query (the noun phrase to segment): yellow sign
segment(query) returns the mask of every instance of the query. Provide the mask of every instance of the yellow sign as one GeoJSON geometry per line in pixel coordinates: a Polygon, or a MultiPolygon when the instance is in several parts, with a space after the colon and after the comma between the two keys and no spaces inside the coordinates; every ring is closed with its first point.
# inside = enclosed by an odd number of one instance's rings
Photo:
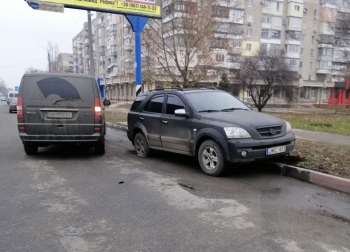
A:
{"type": "Polygon", "coordinates": [[[43,0],[45,1],[39,0],[41,2],[47,2],[60,4],[64,4],[65,7],[72,8],[81,9],[85,9],[93,11],[100,11],[114,13],[123,14],[127,14],[143,16],[157,18],[161,18],[161,0],[99,0],[43,0]]]}

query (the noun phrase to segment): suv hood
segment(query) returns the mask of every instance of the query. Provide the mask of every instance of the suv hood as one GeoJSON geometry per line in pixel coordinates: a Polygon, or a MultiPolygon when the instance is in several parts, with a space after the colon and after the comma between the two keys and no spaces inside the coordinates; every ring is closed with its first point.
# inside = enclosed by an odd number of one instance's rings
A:
{"type": "Polygon", "coordinates": [[[261,112],[240,110],[234,110],[236,111],[226,112],[200,113],[202,119],[211,121],[211,123],[217,124],[221,126],[238,126],[247,129],[247,127],[254,129],[260,127],[274,125],[279,125],[283,126],[285,123],[285,121],[281,119],[261,112]]]}

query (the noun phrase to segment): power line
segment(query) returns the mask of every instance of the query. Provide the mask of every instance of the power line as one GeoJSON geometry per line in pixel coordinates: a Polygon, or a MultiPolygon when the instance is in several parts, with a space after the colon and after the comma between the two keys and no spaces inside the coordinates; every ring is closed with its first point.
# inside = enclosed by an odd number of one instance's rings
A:
{"type": "Polygon", "coordinates": [[[83,12],[82,12],[76,22],[71,30],[65,39],[63,43],[59,46],[59,51],[61,48],[64,44],[72,32],[82,16],[83,12]]]}
{"type": "Polygon", "coordinates": [[[15,65],[1,66],[0,67],[1,68],[5,68],[18,66],[29,63],[45,59],[46,61],[46,57],[44,58],[42,58],[26,62],[14,64],[15,65]]]}

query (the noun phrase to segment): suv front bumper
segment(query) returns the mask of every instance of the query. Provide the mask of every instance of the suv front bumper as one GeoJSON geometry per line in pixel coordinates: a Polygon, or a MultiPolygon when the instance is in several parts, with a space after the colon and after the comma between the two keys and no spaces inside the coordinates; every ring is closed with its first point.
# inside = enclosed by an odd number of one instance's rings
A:
{"type": "Polygon", "coordinates": [[[295,137],[293,133],[289,132],[284,136],[275,138],[267,139],[251,139],[253,138],[245,139],[231,139],[227,141],[228,146],[229,150],[229,155],[226,156],[227,161],[236,163],[245,162],[251,162],[256,160],[263,159],[273,158],[279,156],[285,155],[293,150],[295,145],[295,137]],[[266,148],[276,147],[278,146],[286,146],[286,152],[270,155],[266,155],[266,148]],[[241,152],[246,151],[249,153],[246,157],[242,157],[241,152]]]}

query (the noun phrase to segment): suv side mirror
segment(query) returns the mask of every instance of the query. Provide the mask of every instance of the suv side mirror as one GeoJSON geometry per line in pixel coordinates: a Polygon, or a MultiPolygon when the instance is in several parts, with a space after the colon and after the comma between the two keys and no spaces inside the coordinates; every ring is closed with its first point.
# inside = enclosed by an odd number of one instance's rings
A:
{"type": "Polygon", "coordinates": [[[175,116],[184,117],[189,117],[189,114],[184,110],[186,109],[179,109],[175,110],[175,116]]]}
{"type": "Polygon", "coordinates": [[[103,104],[106,106],[110,105],[111,104],[110,100],[105,100],[107,99],[103,100],[103,104]]]}

